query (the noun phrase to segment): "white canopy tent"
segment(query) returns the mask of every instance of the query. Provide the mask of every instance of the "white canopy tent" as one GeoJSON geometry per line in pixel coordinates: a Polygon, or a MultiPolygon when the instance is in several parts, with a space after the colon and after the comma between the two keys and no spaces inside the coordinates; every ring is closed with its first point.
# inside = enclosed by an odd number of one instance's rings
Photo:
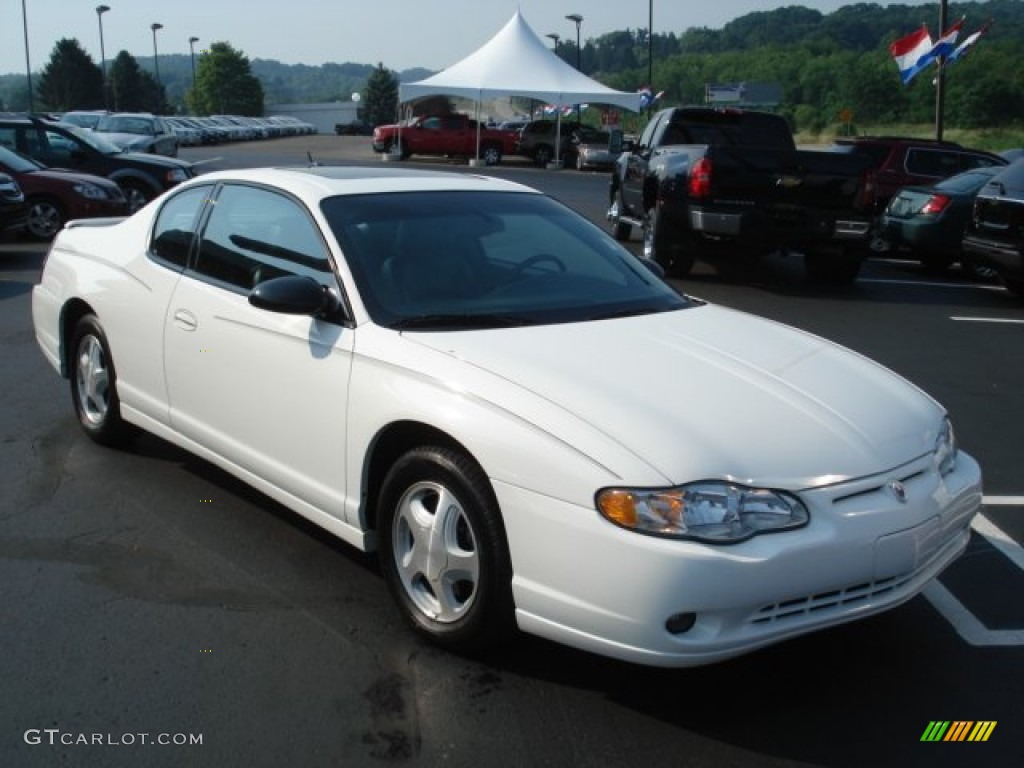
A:
{"type": "Polygon", "coordinates": [[[641,108],[641,94],[616,91],[584,75],[558,57],[536,34],[517,10],[511,19],[494,37],[473,53],[435,75],[414,83],[399,84],[399,99],[402,103],[433,95],[452,95],[474,100],[478,106],[481,101],[506,96],[524,96],[540,100],[559,108],[585,102],[617,106],[638,113],[641,108]]]}

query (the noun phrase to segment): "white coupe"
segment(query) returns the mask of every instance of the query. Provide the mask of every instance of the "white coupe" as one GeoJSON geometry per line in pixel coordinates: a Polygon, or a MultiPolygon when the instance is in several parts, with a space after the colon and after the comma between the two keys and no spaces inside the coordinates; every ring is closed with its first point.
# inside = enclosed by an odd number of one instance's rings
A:
{"type": "Polygon", "coordinates": [[[581,216],[535,190],[494,178],[393,169],[321,168],[216,172],[180,185],[126,220],[73,221],[55,239],[32,297],[36,335],[44,355],[69,382],[81,427],[98,443],[113,444],[141,428],[209,460],[360,549],[377,549],[388,586],[411,625],[435,641],[458,650],[497,641],[515,628],[605,655],[651,665],[684,666],[708,663],[900,605],[919,592],[963,551],[982,498],[980,467],[956,445],[946,411],[918,388],[867,359],[807,333],[677,294],[646,265],[581,216]]]}

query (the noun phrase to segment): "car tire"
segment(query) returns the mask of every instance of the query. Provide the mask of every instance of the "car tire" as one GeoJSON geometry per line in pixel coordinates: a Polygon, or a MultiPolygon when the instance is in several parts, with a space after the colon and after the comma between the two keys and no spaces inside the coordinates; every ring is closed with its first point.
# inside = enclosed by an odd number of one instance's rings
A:
{"type": "Polygon", "coordinates": [[[396,140],[390,145],[386,151],[387,153],[397,157],[401,160],[406,160],[410,157],[411,153],[407,150],[406,146],[403,142],[396,140]]]}
{"type": "Polygon", "coordinates": [[[405,619],[417,632],[443,647],[461,651],[480,649],[510,636],[513,623],[512,573],[504,529],[494,493],[482,468],[460,451],[432,446],[413,449],[396,461],[384,479],[379,498],[379,559],[386,582],[405,619]]]}
{"type": "Polygon", "coordinates": [[[961,272],[973,280],[990,282],[994,280],[998,277],[998,273],[990,267],[979,264],[970,256],[966,254],[961,254],[960,263],[961,272]]]}
{"type": "Polygon", "coordinates": [[[133,435],[135,430],[122,419],[117,391],[117,377],[108,341],[95,315],[87,314],[78,321],[73,332],[70,350],[71,357],[69,366],[72,401],[79,421],[86,434],[95,442],[109,446],[121,444],[133,435]]]}
{"type": "Polygon", "coordinates": [[[642,253],[644,257],[661,265],[669,277],[683,278],[690,273],[695,261],[695,255],[691,240],[681,231],[660,215],[656,207],[648,210],[644,220],[642,253]],[[691,247],[687,247],[684,239],[690,242],[691,247]]]}
{"type": "Polygon", "coordinates": [[[66,220],[66,215],[61,205],[54,199],[43,197],[37,197],[27,200],[28,216],[26,228],[29,235],[34,239],[40,241],[49,241],[60,231],[66,220]]]}
{"type": "Polygon", "coordinates": [[[539,144],[534,151],[534,163],[545,168],[554,158],[553,148],[545,144],[539,144]]]}
{"type": "Polygon", "coordinates": [[[1010,278],[1003,277],[1002,281],[1009,292],[1019,298],[1024,298],[1024,279],[1010,278]]]}
{"type": "Polygon", "coordinates": [[[845,286],[854,283],[860,271],[864,259],[861,253],[855,248],[849,248],[837,253],[835,252],[821,253],[813,252],[805,254],[805,268],[807,275],[811,282],[823,285],[838,286],[845,286]]]}
{"type": "Polygon", "coordinates": [[[147,204],[155,195],[153,191],[147,185],[135,180],[126,180],[118,183],[127,198],[128,204],[129,214],[133,214],[147,204]]]}
{"type": "Polygon", "coordinates": [[[926,272],[930,274],[939,275],[945,274],[950,269],[952,262],[950,258],[943,254],[930,252],[921,254],[919,258],[922,265],[926,272]]]}
{"type": "Polygon", "coordinates": [[[482,148],[482,158],[484,161],[485,165],[490,166],[498,165],[501,161],[502,157],[502,151],[500,147],[496,145],[487,145],[482,148]]]}

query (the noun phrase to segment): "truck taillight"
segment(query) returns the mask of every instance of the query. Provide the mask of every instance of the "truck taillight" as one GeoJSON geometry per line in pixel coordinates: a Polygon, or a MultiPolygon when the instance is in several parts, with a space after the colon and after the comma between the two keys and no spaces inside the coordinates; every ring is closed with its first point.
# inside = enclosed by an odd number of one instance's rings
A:
{"type": "Polygon", "coordinates": [[[931,215],[941,213],[947,207],[950,202],[950,197],[940,194],[933,194],[922,208],[920,213],[926,215],[931,215]]]}
{"type": "Polygon", "coordinates": [[[702,157],[692,166],[689,176],[688,189],[690,198],[705,198],[711,196],[712,161],[707,157],[702,157]]]}

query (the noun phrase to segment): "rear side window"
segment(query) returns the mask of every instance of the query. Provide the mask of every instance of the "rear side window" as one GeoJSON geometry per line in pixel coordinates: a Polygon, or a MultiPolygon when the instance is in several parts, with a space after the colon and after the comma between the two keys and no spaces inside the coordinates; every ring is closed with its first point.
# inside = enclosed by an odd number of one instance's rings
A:
{"type": "Polygon", "coordinates": [[[156,218],[151,239],[149,252],[156,259],[180,271],[185,268],[203,207],[209,200],[213,188],[210,184],[187,189],[172,196],[163,205],[156,218]]]}
{"type": "Polygon", "coordinates": [[[965,153],[961,155],[961,170],[968,170],[978,168],[982,168],[1003,165],[999,161],[991,157],[970,153],[965,153]]]}
{"type": "Polygon", "coordinates": [[[959,153],[945,150],[925,149],[910,149],[907,154],[906,169],[909,173],[916,175],[943,178],[950,176],[960,171],[959,153]]]}
{"type": "Polygon", "coordinates": [[[337,288],[327,250],[316,227],[304,208],[291,198],[266,189],[237,185],[228,185],[221,190],[202,234],[195,270],[197,274],[247,293],[263,281],[287,275],[307,275],[330,288],[337,288]]]}

